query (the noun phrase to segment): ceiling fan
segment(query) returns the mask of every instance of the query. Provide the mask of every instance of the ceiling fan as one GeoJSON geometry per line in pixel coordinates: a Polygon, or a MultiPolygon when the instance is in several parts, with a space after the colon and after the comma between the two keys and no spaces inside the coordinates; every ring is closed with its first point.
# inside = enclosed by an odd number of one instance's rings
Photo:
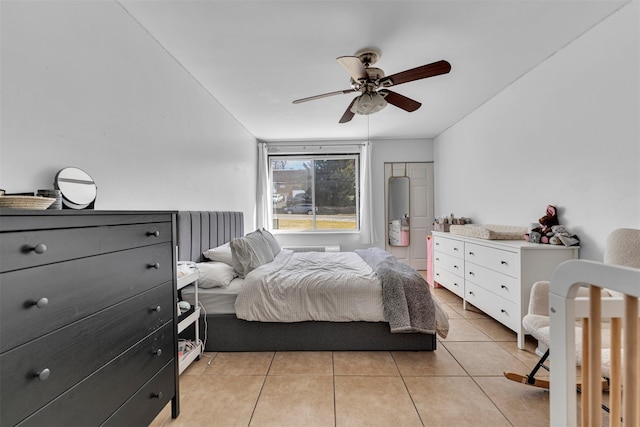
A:
{"type": "Polygon", "coordinates": [[[380,111],[389,103],[408,112],[412,112],[420,108],[421,103],[405,96],[389,90],[387,88],[396,85],[448,73],[451,69],[451,65],[447,61],[442,60],[387,76],[382,69],[370,66],[377,62],[381,55],[379,50],[372,48],[360,49],[354,56],[341,56],[336,59],[350,75],[351,88],[295,100],[292,103],[297,104],[331,96],[356,92],[362,93],[355,97],[339,121],[339,123],[349,122],[356,114],[367,115],[380,111]]]}

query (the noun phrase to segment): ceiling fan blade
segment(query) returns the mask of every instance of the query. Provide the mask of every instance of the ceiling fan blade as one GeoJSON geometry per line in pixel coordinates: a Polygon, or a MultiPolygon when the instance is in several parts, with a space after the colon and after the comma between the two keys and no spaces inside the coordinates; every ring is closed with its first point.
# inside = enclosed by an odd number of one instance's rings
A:
{"type": "Polygon", "coordinates": [[[344,68],[349,74],[353,80],[357,82],[363,79],[368,79],[368,75],[362,63],[358,57],[352,56],[343,56],[336,59],[344,68]]]}
{"type": "Polygon", "coordinates": [[[355,113],[351,111],[352,108],[358,97],[355,97],[349,105],[347,109],[339,121],[339,123],[344,123],[348,122],[354,117],[355,113]]]}
{"type": "Polygon", "coordinates": [[[417,80],[435,76],[448,73],[451,69],[450,63],[444,60],[442,60],[426,65],[425,65],[387,76],[379,80],[381,86],[387,87],[417,80]]]}
{"type": "Polygon", "coordinates": [[[385,99],[389,103],[408,112],[412,112],[421,107],[421,103],[402,95],[395,92],[384,89],[378,91],[385,99]]]}
{"type": "Polygon", "coordinates": [[[354,89],[348,89],[346,90],[342,90],[318,95],[305,98],[299,99],[293,101],[293,104],[297,104],[327,97],[343,94],[351,93],[355,91],[354,89]]]}

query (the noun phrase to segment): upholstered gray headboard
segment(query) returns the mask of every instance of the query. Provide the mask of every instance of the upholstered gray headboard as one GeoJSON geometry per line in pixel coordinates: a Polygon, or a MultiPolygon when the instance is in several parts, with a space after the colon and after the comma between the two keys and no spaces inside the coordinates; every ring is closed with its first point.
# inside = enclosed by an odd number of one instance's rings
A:
{"type": "Polygon", "coordinates": [[[244,221],[242,212],[204,211],[179,211],[177,217],[177,228],[178,260],[199,262],[203,260],[202,253],[207,250],[228,242],[234,238],[244,236],[244,221]]]}

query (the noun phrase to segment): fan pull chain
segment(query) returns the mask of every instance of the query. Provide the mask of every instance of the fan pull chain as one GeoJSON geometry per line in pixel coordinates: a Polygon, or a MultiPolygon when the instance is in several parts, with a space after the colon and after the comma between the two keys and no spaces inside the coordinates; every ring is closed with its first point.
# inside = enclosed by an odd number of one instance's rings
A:
{"type": "Polygon", "coordinates": [[[370,115],[367,115],[367,143],[370,143],[370,115]]]}

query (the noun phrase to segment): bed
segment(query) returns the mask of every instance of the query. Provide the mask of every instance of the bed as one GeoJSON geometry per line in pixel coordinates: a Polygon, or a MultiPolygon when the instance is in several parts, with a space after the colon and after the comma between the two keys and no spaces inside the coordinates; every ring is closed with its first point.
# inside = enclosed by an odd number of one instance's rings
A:
{"type": "MultiPolygon", "coordinates": [[[[205,337],[205,351],[360,351],[365,350],[428,351],[436,349],[436,333],[391,333],[389,323],[385,321],[337,321],[314,320],[308,321],[251,321],[238,318],[235,311],[238,290],[246,285],[246,280],[252,275],[257,275],[258,268],[243,279],[233,279],[229,285],[223,288],[198,289],[199,297],[207,313],[200,318],[200,331],[205,337]]],[[[178,261],[206,262],[203,252],[244,236],[244,221],[242,212],[194,211],[180,211],[177,216],[178,261]]],[[[182,297],[189,301],[188,290],[182,297]]]]}

